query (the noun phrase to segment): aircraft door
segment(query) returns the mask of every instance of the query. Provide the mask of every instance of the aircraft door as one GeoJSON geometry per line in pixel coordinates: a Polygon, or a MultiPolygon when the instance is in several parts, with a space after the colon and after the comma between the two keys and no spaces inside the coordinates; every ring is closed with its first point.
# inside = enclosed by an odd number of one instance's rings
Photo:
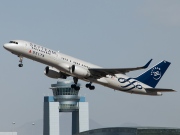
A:
{"type": "Polygon", "coordinates": [[[28,51],[28,44],[26,42],[24,45],[24,50],[27,51],[28,51]]]}
{"type": "Polygon", "coordinates": [[[59,53],[56,52],[54,59],[57,61],[59,56],[59,53]]]}

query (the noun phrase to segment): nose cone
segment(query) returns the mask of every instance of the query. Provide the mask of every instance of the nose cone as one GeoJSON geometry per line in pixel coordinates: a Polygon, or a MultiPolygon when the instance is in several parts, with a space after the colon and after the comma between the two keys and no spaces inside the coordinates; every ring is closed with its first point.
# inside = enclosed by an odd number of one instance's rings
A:
{"type": "Polygon", "coordinates": [[[6,50],[8,48],[8,44],[4,44],[3,46],[6,50]]]}
{"type": "Polygon", "coordinates": [[[10,50],[11,46],[11,44],[7,43],[2,46],[7,50],[10,50]]]}

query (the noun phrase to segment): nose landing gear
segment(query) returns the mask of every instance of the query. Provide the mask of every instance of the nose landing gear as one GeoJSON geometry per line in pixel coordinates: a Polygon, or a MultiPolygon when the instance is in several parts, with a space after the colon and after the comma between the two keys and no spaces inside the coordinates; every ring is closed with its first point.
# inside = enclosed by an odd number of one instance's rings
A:
{"type": "Polygon", "coordinates": [[[23,57],[21,56],[19,56],[20,60],[19,59],[20,64],[17,66],[22,67],[23,67],[22,60],[23,62],[23,57]]]}

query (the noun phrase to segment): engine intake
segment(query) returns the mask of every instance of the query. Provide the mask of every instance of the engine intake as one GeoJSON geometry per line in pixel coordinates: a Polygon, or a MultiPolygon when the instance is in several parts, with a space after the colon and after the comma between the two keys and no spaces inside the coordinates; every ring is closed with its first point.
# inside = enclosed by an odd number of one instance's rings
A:
{"type": "Polygon", "coordinates": [[[59,78],[66,79],[67,78],[66,74],[65,74],[61,72],[55,68],[47,66],[44,71],[44,74],[49,77],[52,78],[57,78],[55,79],[59,78]]]}
{"type": "Polygon", "coordinates": [[[72,68],[72,73],[76,76],[81,77],[79,78],[89,77],[90,75],[90,73],[88,69],[85,69],[81,67],[74,65],[73,64],[71,70],[72,68]]]}

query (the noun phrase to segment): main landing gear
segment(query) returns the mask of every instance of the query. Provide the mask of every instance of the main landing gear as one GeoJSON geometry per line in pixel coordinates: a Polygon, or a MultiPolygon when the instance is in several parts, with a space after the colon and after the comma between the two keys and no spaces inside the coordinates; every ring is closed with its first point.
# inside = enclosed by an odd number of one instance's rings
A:
{"type": "Polygon", "coordinates": [[[86,88],[90,88],[88,89],[93,90],[95,89],[95,85],[94,87],[91,82],[87,84],[86,83],[86,88]]]}
{"type": "Polygon", "coordinates": [[[71,88],[73,88],[78,91],[80,90],[80,86],[77,86],[78,78],[74,77],[73,78],[75,84],[73,84],[72,83],[71,88]]]}
{"type": "Polygon", "coordinates": [[[23,62],[23,57],[21,56],[19,56],[20,60],[19,59],[20,64],[17,66],[22,67],[23,67],[22,60],[23,62]]]}
{"type": "MultiPolygon", "coordinates": [[[[81,87],[77,86],[78,78],[74,77],[73,76],[74,84],[71,85],[71,89],[72,88],[78,91],[81,89],[79,88],[81,87]]],[[[86,88],[89,88],[90,90],[94,90],[95,88],[96,87],[92,85],[92,82],[91,82],[87,84],[86,83],[86,88]]]]}

